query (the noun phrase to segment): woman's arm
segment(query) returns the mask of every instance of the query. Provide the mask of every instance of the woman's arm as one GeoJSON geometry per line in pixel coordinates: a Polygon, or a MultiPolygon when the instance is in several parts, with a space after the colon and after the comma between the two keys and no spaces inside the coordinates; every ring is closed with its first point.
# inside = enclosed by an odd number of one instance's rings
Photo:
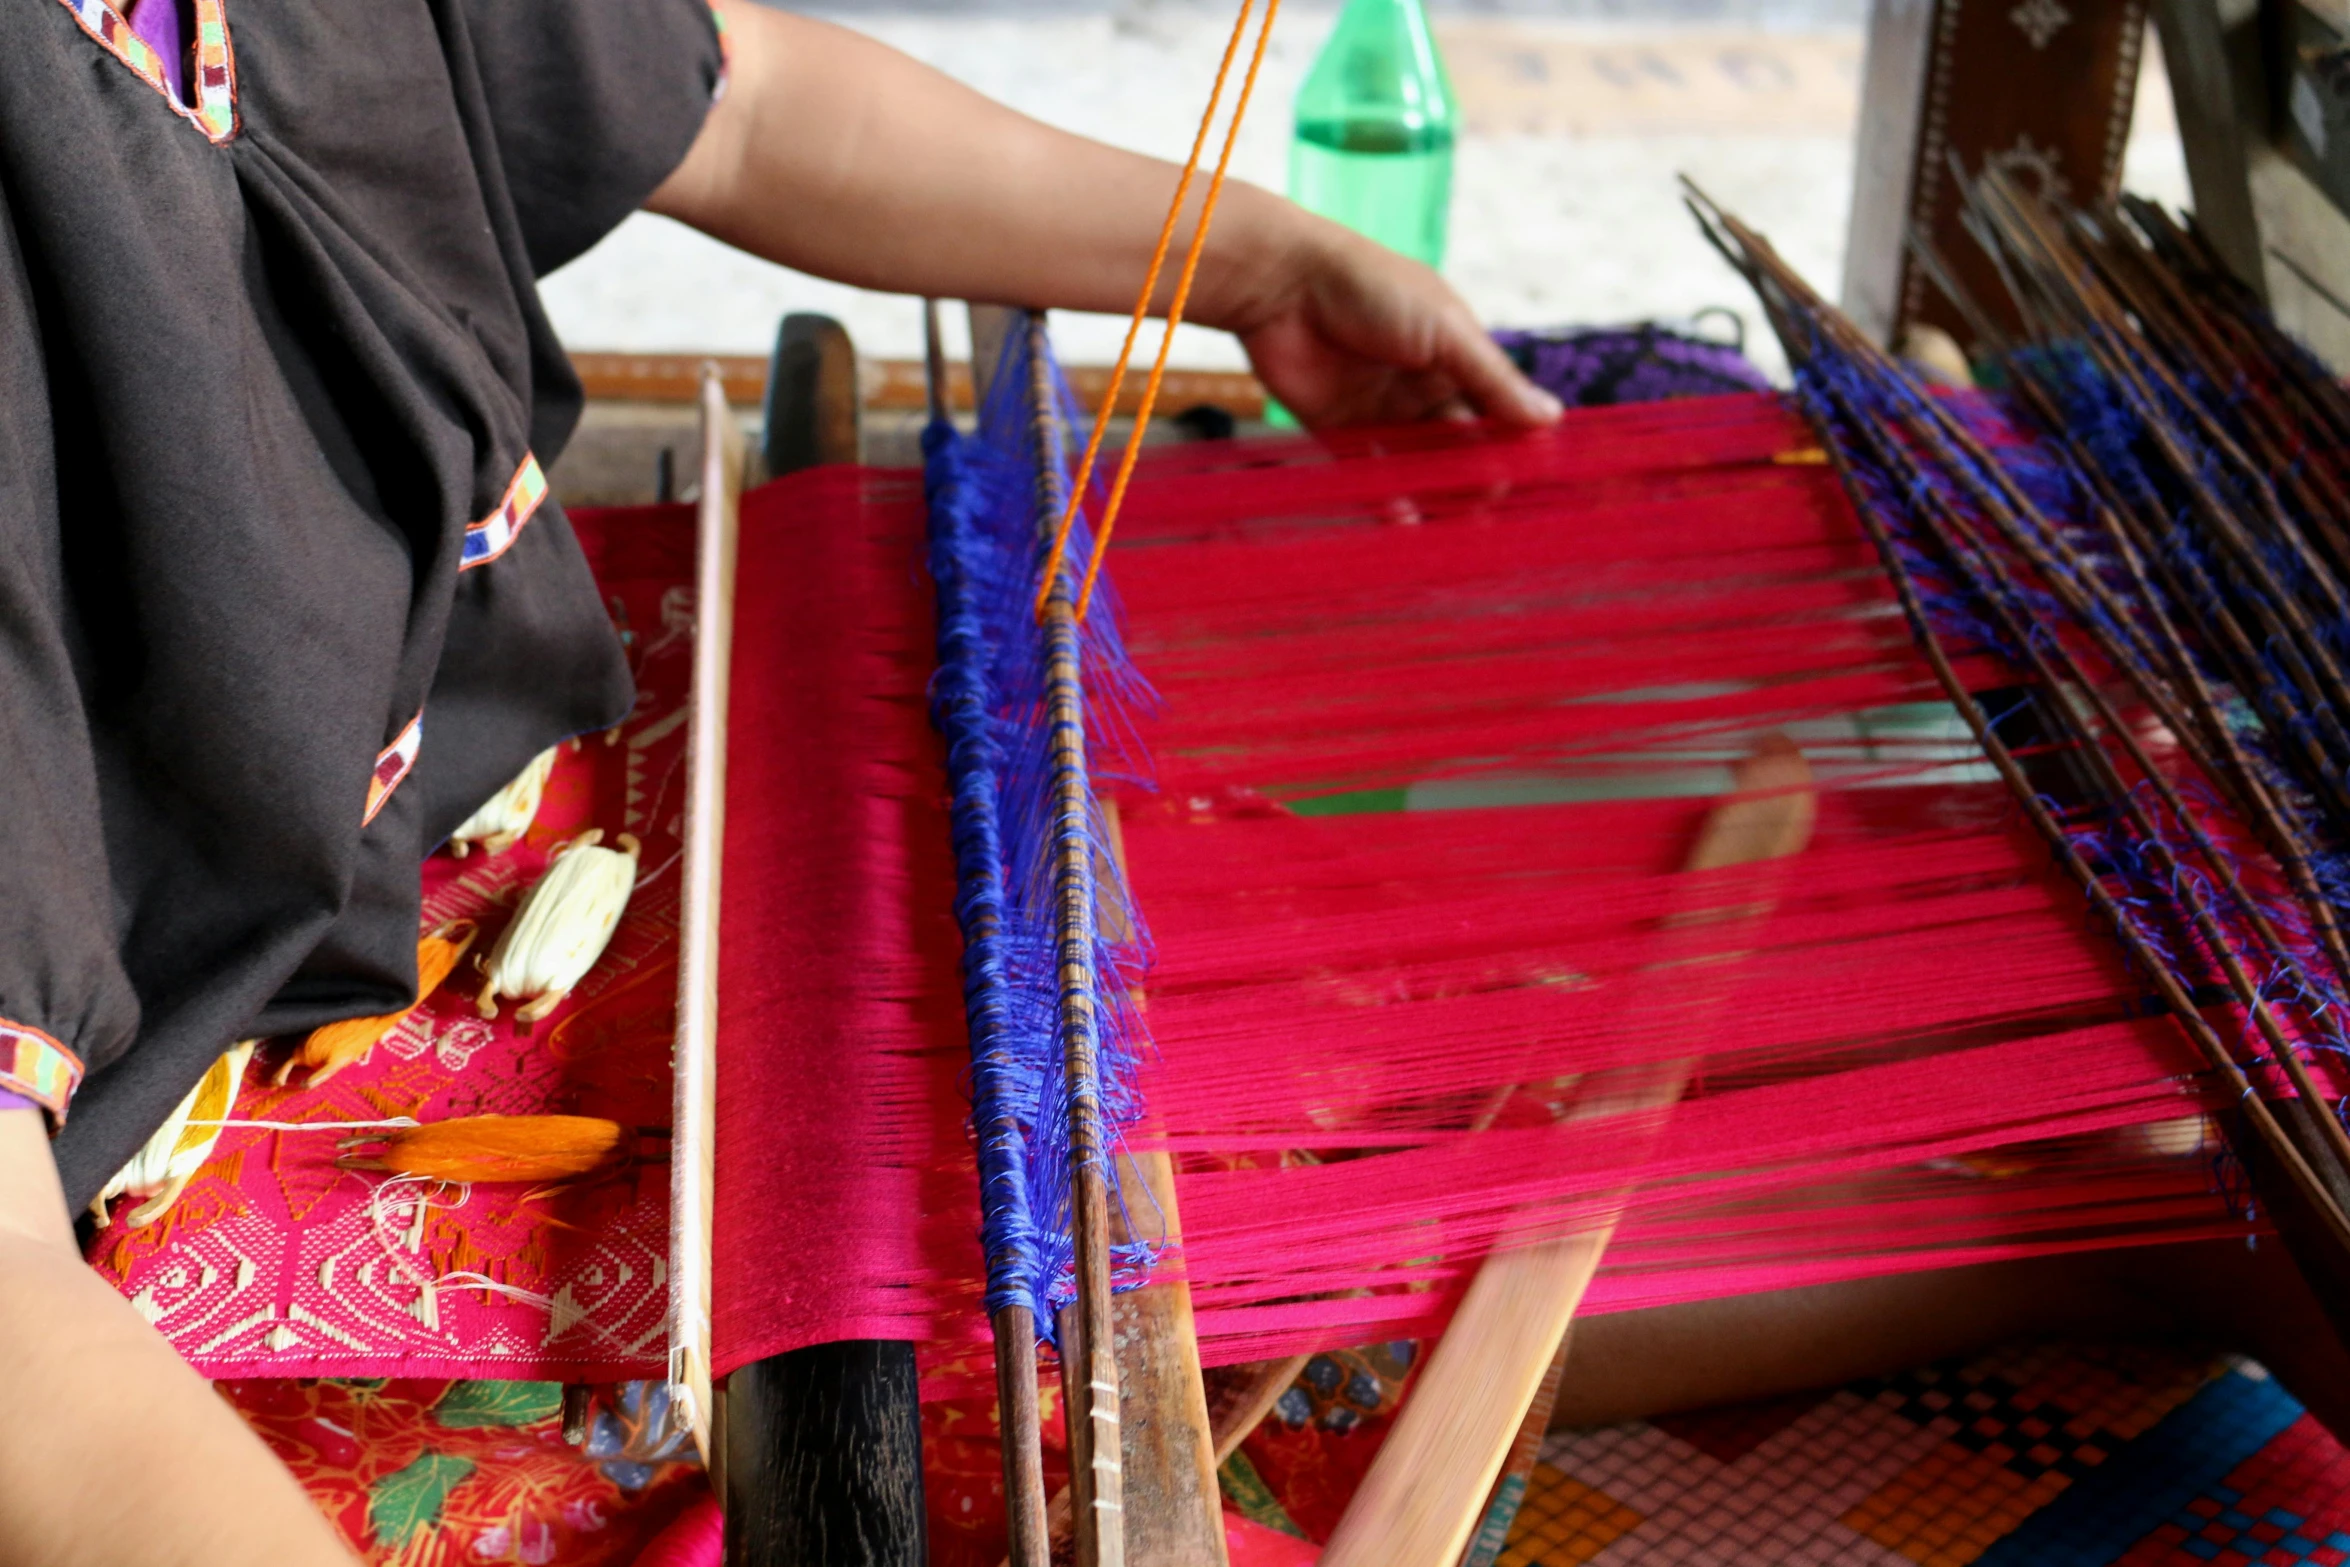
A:
{"type": "MultiPolygon", "coordinates": [[[[1131,310],[1180,171],[1174,166],[1049,128],[855,32],[742,0],[716,0],[731,40],[730,86],[683,163],[648,205],[764,258],[840,281],[897,292],[1124,314],[1131,310]]],[[[1468,409],[1518,423],[1546,422],[1558,405],[1520,376],[1437,274],[1249,184],[1227,183],[1186,316],[1238,335],[1270,390],[1309,424],[1406,418],[1468,409]]],[[[1171,258],[1157,303],[1171,295],[1175,267],[1171,258]]]]}
{"type": "Polygon", "coordinates": [[[0,1562],[23,1567],[200,1567],[232,1562],[284,1564],[288,1567],[350,1567],[351,1560],[295,1481],[253,1433],[79,1255],[38,1110],[0,1109],[0,1407],[9,1410],[15,1437],[0,1446],[0,1562]]]}

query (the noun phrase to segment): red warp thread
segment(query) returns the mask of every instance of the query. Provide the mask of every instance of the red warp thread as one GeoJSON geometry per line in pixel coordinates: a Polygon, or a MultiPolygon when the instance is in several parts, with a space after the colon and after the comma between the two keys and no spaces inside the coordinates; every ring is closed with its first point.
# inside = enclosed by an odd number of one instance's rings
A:
{"type": "MultiPolygon", "coordinates": [[[[1451,427],[1169,449],[1141,465],[1113,558],[1136,661],[1164,698],[1145,730],[1162,788],[1123,800],[1130,883],[1159,946],[1147,987],[1153,1141],[1177,1152],[1186,1244],[1165,1263],[1191,1278],[1204,1352],[1213,1362],[1433,1330],[1485,1252],[1626,1214],[1586,1309],[1604,1310],[2074,1249],[2239,1233],[2197,1138],[2204,1079],[1955,728],[1829,469],[1775,459],[1810,448],[1809,431],[1774,398],[1742,397],[1581,413],[1531,435],[1451,427]],[[1800,742],[1824,790],[1814,846],[1794,861],[1689,876],[1675,871],[1743,749],[1772,728],[1800,742]],[[1671,1110],[1605,1112],[1607,1074],[1686,1062],[1692,1087],[1671,1110]]],[[[932,642],[914,478],[824,469],[745,498],[732,724],[721,995],[716,1308],[719,1368],[831,1337],[911,1337],[954,1348],[984,1337],[943,783],[924,708],[932,642]]],[[[1975,652],[1962,673],[1985,688],[2016,676],[1975,652]]]]}

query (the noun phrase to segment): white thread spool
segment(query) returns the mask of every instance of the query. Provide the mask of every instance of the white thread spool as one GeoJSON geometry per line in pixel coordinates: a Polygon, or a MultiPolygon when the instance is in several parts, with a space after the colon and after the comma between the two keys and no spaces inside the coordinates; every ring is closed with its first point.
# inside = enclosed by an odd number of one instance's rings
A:
{"type": "Polygon", "coordinates": [[[483,1018],[495,1018],[500,995],[523,1003],[515,1015],[523,1022],[534,1022],[551,1012],[590,970],[606,948],[628,903],[636,878],[641,845],[629,834],[618,835],[616,849],[600,849],[601,830],[590,830],[561,848],[543,876],[528,892],[484,964],[485,982],[476,1001],[483,1018]]]}
{"type": "Polygon", "coordinates": [[[463,858],[477,844],[487,854],[499,854],[523,836],[534,822],[560,746],[540,752],[516,777],[477,810],[450,835],[449,848],[453,856],[463,858]]]}

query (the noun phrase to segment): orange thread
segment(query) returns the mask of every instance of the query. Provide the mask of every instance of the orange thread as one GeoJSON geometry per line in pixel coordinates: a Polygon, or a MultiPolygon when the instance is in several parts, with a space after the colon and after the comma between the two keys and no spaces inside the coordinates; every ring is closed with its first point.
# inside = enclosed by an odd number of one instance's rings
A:
{"type": "Polygon", "coordinates": [[[1203,209],[1173,296],[1159,350],[1146,384],[1092,548],[1075,607],[1075,618],[1082,624],[1099,575],[1109,541],[1159,393],[1176,328],[1180,324],[1238,136],[1261,66],[1281,0],[1269,0],[1254,50],[1215,169],[1203,201],[1203,209]]]}
{"type": "Polygon", "coordinates": [[[636,1134],[618,1123],[600,1118],[558,1114],[513,1116],[490,1114],[452,1119],[354,1137],[342,1142],[338,1166],[451,1182],[488,1183],[563,1180],[594,1173],[629,1162],[638,1152],[636,1134]],[[380,1145],[373,1153],[350,1152],[368,1145],[380,1145]]]}
{"type": "MultiPolygon", "coordinates": [[[[1210,131],[1233,62],[1253,8],[1254,0],[1243,0],[1218,69],[1211,94],[1156,244],[1128,329],[1097,410],[1089,440],[1046,559],[1034,611],[1041,619],[1065,558],[1067,544],[1084,497],[1139,334],[1210,131]]],[[[1261,33],[1256,56],[1261,61],[1264,45],[1261,33]]],[[[1206,211],[1214,202],[1211,194],[1200,229],[1204,235],[1206,211]]],[[[1253,83],[1255,68],[1253,62],[1248,78],[1253,83]]]]}

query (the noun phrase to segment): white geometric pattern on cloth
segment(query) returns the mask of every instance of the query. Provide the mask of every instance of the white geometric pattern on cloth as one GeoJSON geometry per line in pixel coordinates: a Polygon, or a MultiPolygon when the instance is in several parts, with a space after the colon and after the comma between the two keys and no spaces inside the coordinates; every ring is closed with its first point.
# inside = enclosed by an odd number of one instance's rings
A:
{"type": "MultiPolygon", "coordinates": [[[[565,1365],[644,1375],[663,1364],[667,1335],[667,1189],[660,1167],[618,1176],[617,1211],[591,1224],[562,1223],[559,1242],[501,1262],[501,1248],[539,1234],[547,1214],[519,1187],[435,1187],[429,1212],[380,1177],[332,1170],[335,1134],[231,1133],[246,1140],[232,1160],[268,1159],[271,1175],[221,1171],[252,1204],[257,1177],[271,1212],[185,1199],[161,1246],[123,1271],[120,1284],[137,1309],[204,1375],[432,1375],[542,1377],[565,1365]],[[420,1283],[479,1271],[540,1302],[460,1283],[420,1283]]],[[[675,925],[675,878],[643,895],[568,1012],[521,1039],[510,1023],[486,1024],[459,1006],[418,1007],[379,1043],[379,1066],[352,1069],[351,1097],[292,1116],[332,1124],[361,1118],[363,1105],[414,1103],[398,1085],[437,1083],[438,1115],[525,1110],[535,1091],[517,1072],[543,1071],[561,1020],[648,984],[668,998],[675,925]]],[[[532,860],[514,851],[474,867],[427,898],[423,920],[486,916],[532,874],[532,860]]],[[[262,1113],[288,1119],[288,1103],[262,1113]]],[[[248,1097],[238,1115],[258,1119],[248,1097]]]]}
{"type": "Polygon", "coordinates": [[[646,1244],[639,1234],[666,1241],[658,1226],[597,1234],[555,1280],[552,1315],[522,1307],[506,1313],[492,1331],[459,1336],[443,1319],[442,1299],[465,1288],[451,1283],[426,1291],[387,1255],[363,1206],[316,1229],[299,1232],[291,1246],[263,1219],[233,1220],[205,1228],[141,1274],[131,1304],[211,1377],[280,1373],[290,1357],[363,1355],[381,1366],[378,1375],[493,1375],[501,1362],[532,1376],[554,1355],[583,1364],[639,1364],[657,1361],[666,1344],[666,1266],[662,1246],[646,1244]]]}

